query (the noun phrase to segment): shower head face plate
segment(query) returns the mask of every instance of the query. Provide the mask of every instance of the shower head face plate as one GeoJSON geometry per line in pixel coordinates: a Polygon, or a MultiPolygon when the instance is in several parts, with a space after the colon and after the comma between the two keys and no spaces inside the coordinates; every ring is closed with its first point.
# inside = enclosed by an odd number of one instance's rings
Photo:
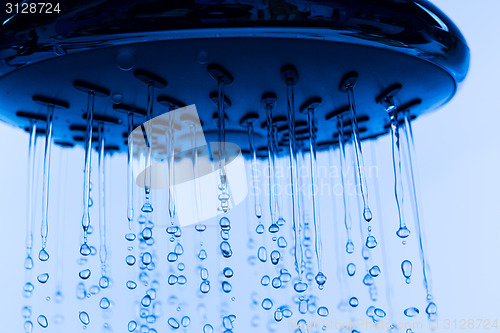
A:
{"type": "MultiPolygon", "coordinates": [[[[336,136],[333,120],[326,120],[332,111],[342,109],[347,105],[347,96],[337,88],[345,75],[354,70],[359,75],[354,89],[358,120],[362,139],[372,138],[387,133],[389,119],[383,106],[376,102],[377,96],[395,83],[403,86],[394,99],[399,108],[418,99],[422,102],[412,106],[409,110],[413,116],[419,116],[447,102],[456,91],[456,82],[448,72],[429,62],[400,53],[374,47],[317,40],[277,38],[205,38],[129,44],[125,47],[136,59],[135,68],[141,68],[169,81],[168,86],[157,93],[170,96],[183,105],[196,105],[206,135],[216,141],[217,126],[211,117],[217,109],[209,95],[217,90],[217,84],[207,70],[207,64],[199,62],[198,55],[202,52],[208,56],[211,63],[223,64],[233,78],[232,84],[225,86],[225,95],[231,102],[231,107],[226,109],[226,139],[239,145],[244,149],[248,148],[246,131],[238,124],[245,114],[257,111],[259,116],[255,123],[260,124],[265,121],[265,109],[262,105],[262,96],[271,90],[277,95],[273,116],[286,116],[286,87],[280,72],[284,65],[293,64],[301,78],[294,87],[294,92],[297,122],[307,121],[307,114],[300,113],[299,107],[316,96],[322,98],[321,106],[315,111],[318,143],[331,142],[336,136]]],[[[29,126],[30,120],[15,114],[21,110],[40,115],[45,115],[45,107],[33,102],[32,95],[42,95],[69,102],[69,108],[55,111],[54,135],[55,141],[72,142],[80,146],[85,120],[87,96],[72,86],[76,79],[110,90],[110,95],[95,99],[95,118],[104,117],[116,119],[115,123],[105,126],[106,141],[126,152],[124,137],[127,121],[127,113],[120,110],[112,96],[122,95],[121,104],[146,108],[148,90],[144,83],[136,78],[133,70],[123,70],[115,60],[123,50],[123,45],[71,54],[23,67],[0,78],[0,98],[3,110],[0,119],[12,125],[24,128],[29,126]]],[[[255,125],[255,143],[257,147],[266,146],[266,129],[255,125]]],[[[154,98],[153,117],[169,111],[169,106],[154,98]]],[[[147,120],[137,112],[134,117],[136,126],[147,120]]]]}

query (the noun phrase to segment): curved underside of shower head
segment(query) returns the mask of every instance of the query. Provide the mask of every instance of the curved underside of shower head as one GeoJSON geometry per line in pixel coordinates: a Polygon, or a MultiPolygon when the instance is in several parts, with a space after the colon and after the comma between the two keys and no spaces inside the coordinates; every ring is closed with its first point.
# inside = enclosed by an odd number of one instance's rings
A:
{"type": "MultiPolygon", "coordinates": [[[[144,80],[155,78],[155,101],[152,117],[170,111],[170,106],[196,105],[207,141],[217,141],[217,83],[214,79],[214,63],[233,79],[225,85],[226,140],[247,148],[247,130],[239,124],[249,114],[256,114],[255,143],[257,147],[266,147],[266,120],[261,98],[270,92],[277,96],[273,117],[287,116],[286,86],[281,75],[282,66],[293,65],[298,73],[294,90],[295,106],[298,112],[313,98],[321,98],[315,114],[319,149],[336,143],[337,133],[332,119],[347,109],[347,97],[339,86],[347,73],[356,72],[357,80],[354,89],[361,140],[372,138],[389,132],[389,118],[381,100],[392,88],[397,87],[394,103],[399,110],[409,110],[413,118],[441,106],[452,98],[468,70],[469,52],[466,42],[456,26],[441,12],[427,1],[392,0],[379,2],[330,0],[326,1],[267,1],[245,0],[236,4],[223,1],[148,1],[88,1],[62,6],[60,14],[19,14],[3,18],[0,30],[0,86],[1,120],[17,127],[28,128],[33,119],[43,122],[46,116],[46,105],[55,105],[54,141],[63,145],[84,144],[86,126],[87,98],[82,92],[88,83],[96,89],[94,119],[105,124],[107,148],[118,151],[127,150],[127,110],[134,110],[136,126],[145,121],[148,91],[144,80]]],[[[307,114],[297,112],[295,133],[299,139],[308,137],[307,114]]],[[[278,127],[281,145],[288,141],[286,126],[278,127]]]]}

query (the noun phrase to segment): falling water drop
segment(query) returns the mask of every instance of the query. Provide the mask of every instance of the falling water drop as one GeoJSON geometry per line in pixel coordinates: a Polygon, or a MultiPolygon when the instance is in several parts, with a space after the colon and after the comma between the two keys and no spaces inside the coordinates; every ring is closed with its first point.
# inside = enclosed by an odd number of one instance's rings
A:
{"type": "Polygon", "coordinates": [[[25,298],[26,297],[30,297],[32,295],[34,288],[33,284],[30,282],[26,282],[24,285],[23,290],[25,298]]]}
{"type": "Polygon", "coordinates": [[[225,293],[229,293],[232,289],[232,287],[230,283],[226,281],[223,281],[222,284],[222,289],[225,293]]]}
{"type": "Polygon", "coordinates": [[[108,298],[104,297],[100,300],[99,307],[100,305],[100,308],[104,309],[108,309],[110,306],[110,302],[108,298]]]}
{"type": "Polygon", "coordinates": [[[366,247],[370,249],[372,249],[376,247],[377,246],[377,242],[374,236],[372,235],[371,235],[367,237],[366,242],[366,247]]]}
{"type": "Polygon", "coordinates": [[[152,131],[151,122],[153,114],[154,92],[155,88],[153,82],[148,82],[147,116],[146,126],[142,126],[143,131],[147,149],[145,158],[144,163],[145,163],[144,168],[145,168],[144,177],[145,201],[141,207],[141,211],[145,213],[153,213],[153,208],[151,202],[151,182],[152,178],[151,174],[152,150],[152,131]]]}
{"type": "Polygon", "coordinates": [[[83,270],[79,272],[79,276],[80,278],[85,280],[89,278],[91,274],[91,273],[90,269],[87,269],[83,270]]]}
{"type": "Polygon", "coordinates": [[[85,325],[89,325],[90,321],[89,315],[85,311],[81,311],[80,313],[79,311],[79,318],[81,322],[85,325]]]}
{"type": "Polygon", "coordinates": [[[133,320],[129,322],[128,325],[128,331],[130,332],[134,332],[137,327],[137,325],[136,321],[133,320]]]}
{"type": "Polygon", "coordinates": [[[418,308],[412,307],[411,307],[404,310],[404,314],[408,317],[413,317],[418,315],[419,313],[419,312],[418,308]]]}
{"type": "Polygon", "coordinates": [[[33,324],[30,320],[26,320],[28,321],[25,321],[24,326],[25,333],[31,333],[33,329],[33,324]]]}
{"type": "Polygon", "coordinates": [[[222,241],[220,245],[220,249],[222,253],[222,255],[226,258],[228,258],[232,256],[232,251],[230,245],[227,241],[222,241]]]}
{"type": "Polygon", "coordinates": [[[191,321],[190,317],[188,316],[184,316],[183,318],[182,316],[181,323],[183,327],[188,327],[191,321]]]}
{"type": "Polygon", "coordinates": [[[203,333],[213,333],[214,331],[214,330],[212,326],[212,325],[209,324],[205,324],[203,328],[203,333]]]}
{"type": "Polygon", "coordinates": [[[370,268],[369,272],[372,277],[377,277],[381,272],[380,268],[378,268],[380,267],[376,265],[371,268],[370,268]]]}
{"type": "Polygon", "coordinates": [[[321,272],[320,272],[316,275],[315,279],[318,285],[318,287],[321,291],[323,289],[325,284],[327,280],[326,276],[321,272]]]}
{"type": "Polygon", "coordinates": [[[295,283],[294,288],[296,292],[301,293],[307,290],[308,286],[307,283],[302,282],[298,281],[300,282],[295,283]]]}
{"type": "Polygon", "coordinates": [[[258,257],[261,262],[266,262],[267,260],[267,251],[265,247],[260,247],[258,250],[258,257]]]}
{"type": "Polygon", "coordinates": [[[264,287],[265,286],[269,285],[270,281],[270,277],[268,275],[264,275],[261,279],[261,283],[264,287]]]}
{"type": "Polygon", "coordinates": [[[99,282],[99,286],[104,289],[106,289],[109,285],[109,278],[103,275],[103,276],[100,277],[99,282]]]}
{"type": "Polygon", "coordinates": [[[357,307],[359,303],[358,299],[355,297],[351,297],[349,300],[349,305],[352,307],[357,307]]]}
{"type": "Polygon", "coordinates": [[[38,281],[43,284],[46,283],[49,278],[49,274],[47,273],[43,273],[39,275],[38,274],[37,279],[38,281]]]}
{"type": "Polygon", "coordinates": [[[88,247],[87,243],[83,243],[80,248],[80,254],[84,256],[87,256],[91,254],[91,250],[89,246],[88,247]]]}
{"type": "Polygon", "coordinates": [[[280,236],[277,241],[277,243],[278,247],[283,248],[285,248],[287,246],[287,242],[285,238],[282,236],[280,236]]]}
{"type": "Polygon", "coordinates": [[[273,306],[273,302],[268,298],[265,298],[262,302],[262,308],[266,310],[270,310],[273,306]]]}
{"type": "Polygon", "coordinates": [[[209,292],[210,290],[210,282],[207,280],[203,280],[201,284],[200,285],[200,291],[205,294],[209,292]]]}
{"type": "Polygon", "coordinates": [[[127,288],[132,290],[136,288],[137,286],[137,284],[133,281],[130,280],[126,282],[126,284],[127,288]]]}
{"type": "Polygon", "coordinates": [[[275,265],[277,265],[280,259],[281,255],[279,251],[275,250],[273,250],[270,255],[270,259],[272,264],[275,265]]]}
{"type": "Polygon", "coordinates": [[[401,265],[401,268],[403,275],[406,279],[406,283],[410,284],[410,280],[412,272],[412,263],[408,260],[404,260],[401,265]]]}
{"type": "Polygon", "coordinates": [[[375,315],[381,318],[385,317],[386,315],[385,311],[379,308],[376,308],[374,311],[375,315]]]}
{"type": "Polygon", "coordinates": [[[356,267],[354,263],[349,263],[347,266],[347,272],[349,276],[354,276],[354,275],[356,271],[356,267]]]}
{"type": "Polygon", "coordinates": [[[180,326],[177,320],[172,317],[170,318],[169,318],[167,322],[168,322],[168,323],[172,329],[178,329],[180,326]]]}
{"type": "Polygon", "coordinates": [[[227,267],[223,269],[223,275],[227,278],[231,278],[233,275],[233,270],[231,268],[227,267]]]}
{"type": "Polygon", "coordinates": [[[263,224],[259,223],[257,227],[256,228],[256,233],[261,234],[264,232],[264,228],[263,224]]]}
{"type": "Polygon", "coordinates": [[[47,328],[48,326],[48,321],[46,317],[47,316],[41,315],[40,315],[37,317],[37,321],[42,328],[47,328]]]}
{"type": "Polygon", "coordinates": [[[45,248],[42,248],[39,252],[39,260],[42,261],[47,261],[49,259],[49,255],[47,251],[46,252],[45,248]]]}
{"type": "Polygon", "coordinates": [[[207,254],[205,250],[203,249],[202,248],[199,252],[198,257],[200,260],[205,260],[207,258],[207,254]]]}

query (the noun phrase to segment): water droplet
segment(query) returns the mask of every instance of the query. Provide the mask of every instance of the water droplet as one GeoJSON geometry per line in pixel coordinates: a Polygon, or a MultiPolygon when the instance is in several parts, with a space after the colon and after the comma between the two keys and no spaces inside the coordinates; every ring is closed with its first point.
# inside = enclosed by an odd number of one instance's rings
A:
{"type": "Polygon", "coordinates": [[[426,313],[429,315],[435,315],[437,312],[437,307],[435,303],[434,302],[430,302],[426,308],[426,313]]]}
{"type": "Polygon", "coordinates": [[[99,286],[104,289],[106,289],[109,285],[109,278],[105,276],[101,276],[99,280],[99,286]]]}
{"type": "Polygon", "coordinates": [[[352,307],[357,307],[359,304],[359,302],[357,298],[355,297],[351,297],[349,300],[349,305],[352,307]]]}
{"type": "Polygon", "coordinates": [[[131,332],[135,331],[136,327],[137,329],[137,325],[136,321],[133,320],[129,322],[128,325],[128,331],[131,332]]]}
{"type": "Polygon", "coordinates": [[[206,251],[203,249],[202,248],[199,252],[198,257],[201,260],[205,260],[207,257],[206,251]]]}
{"type": "Polygon", "coordinates": [[[127,233],[125,236],[126,240],[129,241],[134,241],[136,237],[137,236],[133,233],[127,233]]]}
{"type": "Polygon", "coordinates": [[[110,302],[108,298],[104,297],[100,300],[100,303],[99,304],[102,309],[108,309],[110,306],[110,302]]]}
{"type": "Polygon", "coordinates": [[[94,285],[89,288],[89,292],[94,295],[99,293],[101,289],[98,287],[100,286],[94,285]]]}
{"type": "Polygon", "coordinates": [[[219,224],[222,230],[227,231],[231,230],[230,221],[227,217],[222,217],[219,222],[219,224]]]}
{"type": "Polygon", "coordinates": [[[363,283],[368,286],[369,286],[373,285],[374,281],[372,276],[370,274],[366,274],[363,280],[363,283]]]}
{"type": "Polygon", "coordinates": [[[31,333],[33,329],[33,324],[30,320],[26,320],[28,321],[25,321],[24,326],[25,333],[31,333]]]}
{"type": "Polygon", "coordinates": [[[24,265],[25,269],[32,269],[33,267],[33,261],[32,257],[28,255],[25,260],[25,261],[24,265]]]}
{"type": "Polygon", "coordinates": [[[397,231],[396,233],[398,237],[403,238],[407,238],[410,234],[410,230],[405,226],[401,226],[397,231]]]}
{"type": "Polygon", "coordinates": [[[133,281],[130,280],[126,282],[126,285],[128,289],[132,290],[136,288],[137,286],[137,284],[133,281]]]}
{"type": "Polygon", "coordinates": [[[275,250],[274,249],[271,253],[270,258],[273,265],[277,265],[281,256],[279,251],[275,250]]]}
{"type": "Polygon", "coordinates": [[[213,333],[214,331],[214,330],[212,326],[212,325],[209,324],[205,324],[203,328],[203,333],[213,333]]]}
{"type": "Polygon", "coordinates": [[[85,269],[79,272],[79,274],[80,278],[85,280],[89,278],[91,274],[91,273],[90,269],[85,269]]]}
{"type": "Polygon", "coordinates": [[[47,251],[43,248],[39,251],[39,260],[42,261],[47,261],[49,259],[49,255],[47,251]]]}
{"type": "Polygon", "coordinates": [[[204,280],[200,285],[200,291],[205,294],[209,292],[210,290],[210,284],[208,280],[204,280]]]}
{"type": "Polygon", "coordinates": [[[230,283],[226,281],[223,281],[222,284],[222,289],[225,293],[229,293],[232,289],[232,287],[230,283]]]}
{"type": "Polygon", "coordinates": [[[292,316],[293,314],[291,310],[287,308],[285,308],[281,311],[283,312],[283,316],[286,318],[288,318],[292,316]]]}
{"type": "Polygon", "coordinates": [[[353,245],[352,241],[348,241],[346,244],[346,252],[350,254],[352,254],[354,251],[354,243],[353,245]]]}
{"type": "Polygon", "coordinates": [[[295,283],[294,288],[296,292],[300,293],[305,292],[308,286],[306,283],[302,282],[298,281],[300,282],[295,283]]]}
{"type": "Polygon", "coordinates": [[[418,308],[414,307],[411,307],[404,310],[404,314],[408,317],[413,317],[418,315],[419,313],[419,312],[418,308]]]}
{"type": "Polygon", "coordinates": [[[269,285],[270,281],[270,277],[268,275],[264,275],[261,279],[261,283],[264,287],[265,286],[269,285]]]}
{"type": "Polygon", "coordinates": [[[169,274],[168,281],[169,285],[173,285],[177,283],[178,279],[176,275],[171,274],[170,276],[169,274]]]}
{"type": "Polygon", "coordinates": [[[184,316],[183,318],[182,316],[181,323],[183,327],[188,327],[190,323],[190,317],[188,316],[184,316]]]}
{"type": "Polygon", "coordinates": [[[279,237],[277,241],[278,247],[283,248],[285,248],[287,245],[286,239],[282,236],[280,237],[279,237]]]}
{"type": "Polygon", "coordinates": [[[89,314],[88,316],[87,312],[83,311],[81,312],[79,312],[79,318],[81,322],[85,325],[89,325],[90,321],[89,314]]]}
{"type": "Polygon", "coordinates": [[[374,310],[374,314],[379,317],[382,318],[386,316],[386,315],[385,311],[379,308],[377,308],[374,310]]]}
{"type": "Polygon", "coordinates": [[[174,249],[174,252],[178,255],[182,255],[184,251],[182,245],[179,243],[177,243],[174,249]]]}
{"type": "Polygon", "coordinates": [[[169,320],[167,321],[171,328],[176,329],[178,329],[180,326],[176,319],[175,319],[171,317],[171,318],[167,319],[169,320]]]}
{"type": "Polygon", "coordinates": [[[25,298],[26,297],[30,297],[32,295],[34,288],[33,284],[29,282],[26,282],[23,288],[25,298]]]}
{"type": "Polygon", "coordinates": [[[349,263],[347,266],[347,272],[349,276],[354,276],[356,269],[356,267],[354,263],[349,263]]]}
{"type": "Polygon", "coordinates": [[[233,270],[231,268],[227,267],[223,269],[223,275],[227,278],[231,278],[233,275],[233,270]]]}
{"type": "Polygon", "coordinates": [[[281,279],[278,277],[274,277],[276,278],[273,278],[271,283],[274,288],[276,288],[276,289],[281,287],[282,283],[281,279]]]}
{"type": "Polygon", "coordinates": [[[366,247],[369,247],[367,248],[372,249],[376,247],[377,246],[377,242],[374,236],[371,235],[367,237],[366,243],[366,247]]]}
{"type": "Polygon", "coordinates": [[[222,253],[222,255],[226,258],[228,258],[232,256],[232,251],[230,245],[227,241],[222,241],[220,245],[220,249],[222,253]]]}
{"type": "Polygon", "coordinates": [[[206,225],[204,224],[200,224],[202,223],[195,225],[195,230],[199,232],[202,232],[206,230],[206,225]]]}
{"type": "Polygon", "coordinates": [[[270,229],[268,229],[270,233],[277,233],[279,231],[279,227],[276,223],[272,223],[269,228],[270,229]]]}
{"type": "Polygon", "coordinates": [[[266,262],[267,260],[267,251],[265,247],[260,247],[258,250],[258,257],[261,262],[266,262]]]}
{"type": "Polygon", "coordinates": [[[145,307],[149,307],[151,304],[151,297],[149,295],[145,295],[141,300],[141,304],[145,307]]]}
{"type": "Polygon", "coordinates": [[[282,313],[281,309],[277,309],[274,313],[274,319],[278,322],[282,321],[283,317],[283,313],[282,313]]]}
{"type": "Polygon", "coordinates": [[[49,278],[49,274],[47,273],[43,273],[39,275],[38,274],[37,279],[38,281],[43,284],[46,283],[49,278]]]}
{"type": "Polygon", "coordinates": [[[202,280],[207,280],[209,276],[208,270],[206,268],[202,268],[200,271],[200,275],[202,280]]]}
{"type": "Polygon", "coordinates": [[[378,268],[380,267],[376,265],[371,268],[370,268],[369,272],[372,277],[377,277],[381,272],[380,268],[378,268]]]}
{"type": "Polygon", "coordinates": [[[184,285],[187,281],[186,277],[183,275],[179,275],[177,278],[177,283],[181,285],[184,285]]]}
{"type": "Polygon", "coordinates": [[[126,258],[126,263],[130,266],[134,265],[136,261],[136,258],[132,255],[128,255],[126,258]]]}
{"type": "Polygon", "coordinates": [[[328,308],[323,306],[322,306],[317,309],[317,311],[318,315],[324,317],[328,316],[329,312],[328,308]]]}
{"type": "Polygon", "coordinates": [[[89,246],[88,247],[87,243],[83,243],[80,248],[80,254],[84,256],[87,256],[91,254],[91,250],[89,246]]]}
{"type": "Polygon", "coordinates": [[[262,302],[262,308],[266,310],[270,310],[273,306],[273,302],[268,298],[265,298],[262,302]]]}
{"type": "Polygon", "coordinates": [[[263,233],[265,229],[264,228],[263,224],[259,223],[257,227],[256,228],[256,233],[261,234],[263,233]]]}
{"type": "Polygon", "coordinates": [[[152,260],[152,257],[150,253],[149,252],[145,252],[142,256],[142,263],[147,266],[147,265],[151,264],[152,260]]]}
{"type": "Polygon", "coordinates": [[[148,240],[148,239],[152,238],[152,229],[148,227],[147,227],[143,229],[142,233],[142,237],[144,240],[148,240]]]}
{"type": "Polygon", "coordinates": [[[167,261],[171,262],[175,262],[178,258],[178,255],[176,253],[172,252],[170,252],[167,256],[167,261]]]}
{"type": "Polygon", "coordinates": [[[47,318],[43,315],[39,315],[37,318],[37,321],[42,328],[47,328],[48,326],[48,322],[47,318]]]}
{"type": "Polygon", "coordinates": [[[401,265],[401,269],[403,274],[406,279],[410,279],[412,272],[412,263],[408,260],[404,260],[401,265]]]}
{"type": "Polygon", "coordinates": [[[325,284],[327,280],[326,276],[321,272],[318,272],[318,273],[315,278],[316,281],[318,285],[318,287],[321,291],[323,289],[325,284]]]}
{"type": "Polygon", "coordinates": [[[22,316],[26,319],[27,319],[31,316],[32,310],[31,312],[31,307],[29,306],[24,306],[22,309],[22,316]]]}

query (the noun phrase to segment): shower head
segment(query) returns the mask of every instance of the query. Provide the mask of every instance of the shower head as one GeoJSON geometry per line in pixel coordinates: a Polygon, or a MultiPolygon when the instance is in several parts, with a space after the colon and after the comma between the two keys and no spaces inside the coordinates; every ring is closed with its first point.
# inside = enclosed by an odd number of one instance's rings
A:
{"type": "MultiPolygon", "coordinates": [[[[95,93],[95,120],[107,123],[104,129],[108,147],[121,151],[126,151],[127,113],[132,111],[136,125],[146,121],[147,84],[155,87],[152,118],[180,106],[196,104],[205,134],[216,133],[217,81],[221,77],[225,87],[226,140],[248,148],[245,129],[239,125],[250,114],[258,114],[258,124],[265,122],[265,109],[261,100],[265,93],[275,94],[274,117],[286,116],[286,82],[281,78],[283,66],[291,65],[297,71],[294,80],[294,98],[299,107],[315,96],[323,101],[316,111],[318,149],[336,143],[337,133],[329,120],[346,110],[348,102],[344,92],[347,84],[354,84],[359,128],[361,139],[373,138],[388,132],[389,118],[383,105],[377,102],[382,93],[397,83],[401,88],[393,100],[398,110],[409,110],[413,118],[447,103],[467,74],[469,53],[466,42],[457,28],[442,12],[427,1],[394,0],[376,2],[339,0],[267,2],[248,0],[244,4],[199,2],[130,1],[86,1],[63,5],[61,13],[24,15],[20,14],[2,18],[0,32],[0,100],[2,105],[1,120],[14,126],[28,128],[31,121],[45,119],[45,108],[36,103],[36,96],[57,101],[54,117],[54,141],[61,144],[83,144],[87,100],[81,91],[95,93]]],[[[260,148],[266,144],[266,126],[255,126],[255,145],[260,148]]],[[[297,113],[297,124],[307,119],[306,113],[297,113]]],[[[286,142],[286,131],[280,131],[280,142],[286,142]]]]}

